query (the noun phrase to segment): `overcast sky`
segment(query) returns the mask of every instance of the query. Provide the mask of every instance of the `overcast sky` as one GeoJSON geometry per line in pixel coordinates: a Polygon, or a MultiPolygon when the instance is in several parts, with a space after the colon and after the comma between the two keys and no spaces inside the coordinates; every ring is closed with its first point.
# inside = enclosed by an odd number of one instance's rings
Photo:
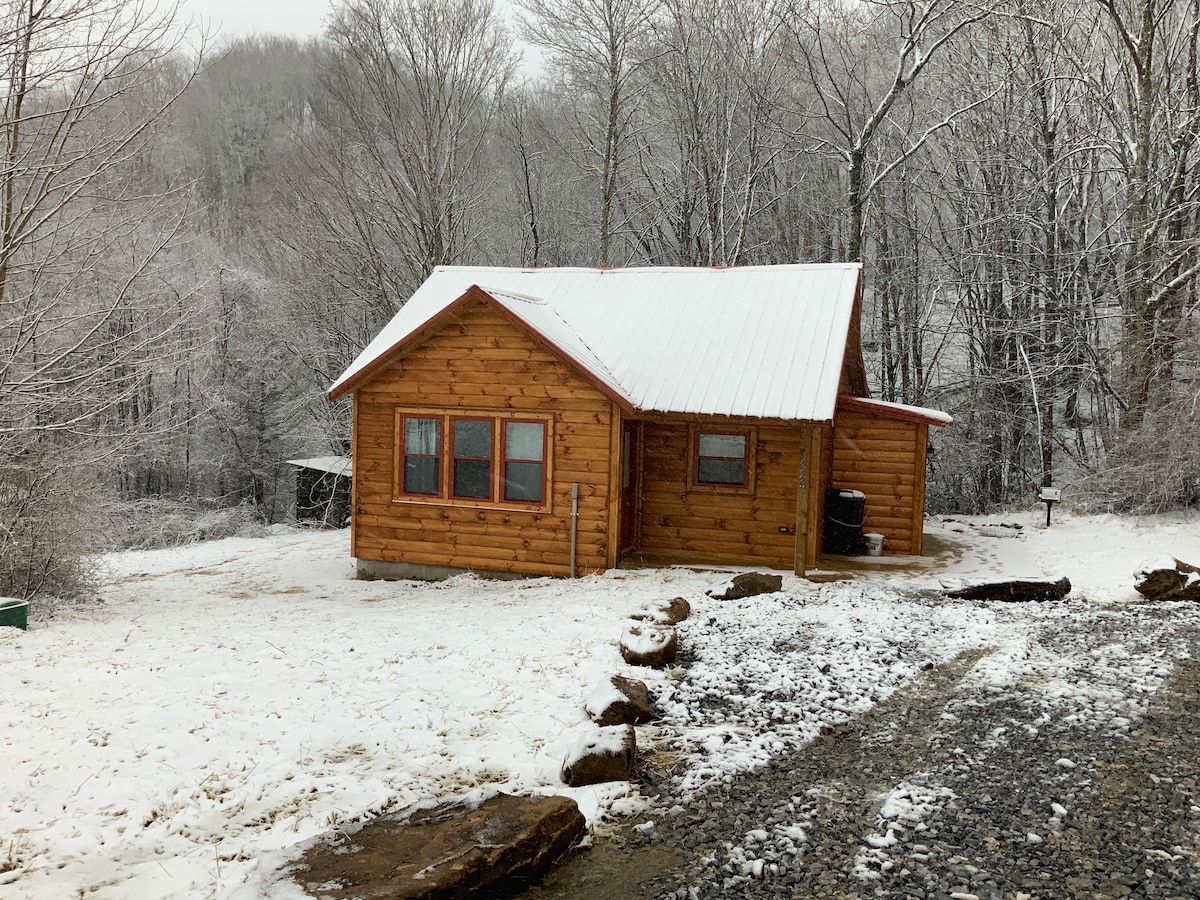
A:
{"type": "Polygon", "coordinates": [[[322,18],[328,13],[330,0],[183,0],[182,8],[185,14],[203,17],[213,29],[219,29],[218,36],[227,37],[250,33],[287,34],[303,37],[319,34],[322,29],[322,18]]]}
{"type": "MultiPolygon", "coordinates": [[[[201,17],[218,41],[240,35],[253,33],[288,35],[305,38],[322,34],[323,20],[328,14],[332,0],[181,0],[181,10],[185,17],[201,17]]],[[[536,76],[541,68],[543,56],[537,49],[515,39],[514,44],[523,57],[523,63],[519,68],[519,75],[536,76]]],[[[502,0],[497,5],[501,11],[514,9],[511,0],[502,0]]],[[[506,15],[509,29],[513,31],[513,15],[506,15]]]]}

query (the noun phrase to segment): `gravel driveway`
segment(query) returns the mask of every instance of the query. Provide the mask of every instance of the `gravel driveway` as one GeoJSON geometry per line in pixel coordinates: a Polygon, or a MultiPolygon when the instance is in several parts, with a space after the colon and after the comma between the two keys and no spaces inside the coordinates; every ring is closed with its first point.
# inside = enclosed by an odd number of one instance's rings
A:
{"type": "Polygon", "coordinates": [[[1181,604],[1106,607],[1074,604],[1010,613],[1030,616],[1026,666],[1008,659],[999,678],[995,649],[971,650],[928,670],[864,714],[758,769],[696,792],[681,793],[679,778],[650,761],[640,788],[655,799],[649,809],[568,864],[529,897],[593,898],[860,897],[981,898],[1200,898],[1200,609],[1181,604]]]}

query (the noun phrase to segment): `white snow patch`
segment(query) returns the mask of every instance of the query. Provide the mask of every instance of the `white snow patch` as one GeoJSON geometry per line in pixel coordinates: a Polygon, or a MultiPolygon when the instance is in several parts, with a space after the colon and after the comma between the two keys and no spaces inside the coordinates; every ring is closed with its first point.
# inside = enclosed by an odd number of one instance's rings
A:
{"type": "MultiPolygon", "coordinates": [[[[653,739],[681,754],[683,791],[700,790],[805,744],[824,727],[849,721],[909,682],[922,668],[973,648],[996,648],[976,665],[964,687],[988,697],[1020,689],[1045,707],[1031,721],[1095,722],[1127,731],[1167,673],[1176,647],[1169,626],[1154,634],[1155,646],[1133,646],[1116,625],[1141,609],[1128,575],[1149,552],[1200,562],[1200,533],[1193,516],[1075,516],[1060,508],[1048,530],[1039,506],[1006,520],[958,519],[930,523],[946,552],[869,571],[854,584],[815,585],[787,575],[782,592],[738,601],[715,602],[702,595],[720,576],[688,569],[621,571],[569,581],[540,578],[502,583],[463,576],[438,584],[354,581],[345,532],[292,531],[108,556],[104,603],[59,607],[53,618],[32,607],[30,631],[0,628],[0,666],[7,689],[0,697],[0,830],[7,836],[0,885],[4,898],[121,897],[244,898],[301,896],[272,875],[299,844],[332,828],[384,812],[496,792],[562,792],[575,798],[593,824],[611,815],[640,815],[648,804],[626,782],[569,790],[558,782],[563,754],[587,719],[579,697],[615,672],[628,672],[617,647],[628,614],[679,595],[697,598],[692,618],[678,626],[688,666],[666,673],[639,669],[665,716],[653,739]],[[938,577],[1035,576],[1063,571],[1086,603],[997,605],[907,601],[897,590],[936,589],[938,577]],[[1105,627],[1115,635],[1107,645],[1071,636],[1105,627]]],[[[763,877],[803,850],[808,823],[799,811],[756,848],[731,878],[763,877]]],[[[903,842],[905,817],[899,813],[877,831],[903,842]]],[[[990,740],[1009,739],[1001,726],[990,740]]]]}
{"type": "Polygon", "coordinates": [[[619,755],[623,751],[629,727],[624,725],[600,727],[590,723],[581,728],[578,736],[568,749],[563,760],[563,769],[575,767],[580,760],[590,755],[611,756],[619,755]]]}
{"type": "Polygon", "coordinates": [[[933,782],[931,773],[918,773],[912,781],[901,782],[883,798],[877,818],[877,831],[864,837],[865,846],[860,848],[855,858],[853,873],[861,881],[877,880],[894,866],[892,856],[895,848],[899,848],[911,833],[924,830],[924,820],[947,801],[955,798],[955,794],[949,789],[933,782]]]}
{"type": "Polygon", "coordinates": [[[614,704],[623,702],[627,699],[613,684],[611,678],[606,678],[590,691],[584,701],[584,709],[591,718],[596,719],[607,709],[614,704]]]}
{"type": "Polygon", "coordinates": [[[632,653],[639,655],[648,655],[658,652],[668,643],[673,634],[672,630],[668,627],[645,623],[635,623],[627,627],[620,640],[621,645],[632,653]]]}

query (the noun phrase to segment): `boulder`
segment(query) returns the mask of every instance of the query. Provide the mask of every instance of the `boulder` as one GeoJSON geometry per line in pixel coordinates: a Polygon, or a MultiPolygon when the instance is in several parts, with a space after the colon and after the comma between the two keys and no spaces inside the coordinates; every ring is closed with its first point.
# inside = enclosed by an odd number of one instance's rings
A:
{"type": "Polygon", "coordinates": [[[302,886],[308,896],[341,900],[380,898],[391,900],[446,900],[482,894],[510,896],[537,879],[585,834],[586,822],[574,801],[565,797],[522,797],[500,794],[479,805],[445,805],[411,816],[384,816],[371,821],[354,833],[338,833],[318,840],[289,871],[292,880],[302,886]]]}
{"type": "Polygon", "coordinates": [[[664,625],[675,625],[685,620],[690,616],[691,610],[690,604],[684,597],[677,597],[669,601],[655,605],[648,605],[643,611],[633,614],[631,618],[641,621],[649,621],[664,625]]]}
{"type": "Polygon", "coordinates": [[[1011,602],[1032,602],[1059,601],[1065,598],[1071,591],[1071,585],[1066,576],[1056,580],[1027,578],[1022,578],[994,581],[982,581],[968,580],[942,583],[946,596],[957,599],[1011,602]]]}
{"type": "Polygon", "coordinates": [[[761,594],[777,592],[782,588],[783,576],[754,572],[737,575],[709,589],[706,593],[709,597],[720,600],[731,600],[740,599],[761,594]]]}
{"type": "Polygon", "coordinates": [[[562,781],[572,787],[576,787],[612,781],[629,781],[636,758],[636,736],[634,728],[629,724],[609,727],[592,727],[579,737],[567,752],[562,765],[561,774],[562,781]]]}
{"type": "Polygon", "coordinates": [[[674,629],[650,624],[641,623],[628,626],[620,641],[620,652],[628,664],[655,668],[665,668],[676,660],[678,649],[678,637],[674,629]]]}
{"type": "Polygon", "coordinates": [[[651,721],[656,715],[650,700],[647,686],[644,682],[614,674],[610,679],[597,686],[585,699],[585,708],[590,718],[600,726],[635,725],[651,721]]]}
{"type": "Polygon", "coordinates": [[[1168,555],[1143,563],[1134,574],[1134,586],[1137,591],[1149,600],[1200,600],[1200,568],[1168,555]]]}

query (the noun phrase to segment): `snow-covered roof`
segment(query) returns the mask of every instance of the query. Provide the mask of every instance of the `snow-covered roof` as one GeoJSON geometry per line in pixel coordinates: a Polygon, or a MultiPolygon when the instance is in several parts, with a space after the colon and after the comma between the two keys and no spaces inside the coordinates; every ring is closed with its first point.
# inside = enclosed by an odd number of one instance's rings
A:
{"type": "Polygon", "coordinates": [[[314,458],[289,460],[288,464],[302,468],[306,468],[325,472],[339,476],[352,476],[352,462],[350,457],[342,456],[326,456],[314,458]]]}
{"type": "Polygon", "coordinates": [[[838,403],[842,407],[868,413],[874,413],[886,417],[920,422],[938,426],[950,426],[954,424],[953,416],[940,410],[860,397],[843,396],[839,398],[838,403]]]}
{"type": "Polygon", "coordinates": [[[832,420],[861,268],[858,263],[722,268],[556,268],[438,267],[329,390],[332,398],[348,392],[428,326],[474,286],[634,410],[822,421],[832,420]]]}

